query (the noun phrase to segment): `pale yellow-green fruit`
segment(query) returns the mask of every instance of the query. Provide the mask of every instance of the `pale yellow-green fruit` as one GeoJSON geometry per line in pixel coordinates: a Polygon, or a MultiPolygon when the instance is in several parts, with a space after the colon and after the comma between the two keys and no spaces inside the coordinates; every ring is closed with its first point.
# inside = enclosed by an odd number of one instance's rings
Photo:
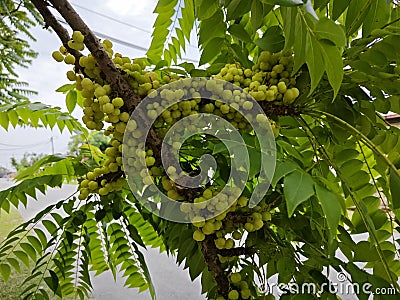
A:
{"type": "Polygon", "coordinates": [[[178,200],[182,198],[181,197],[177,191],[173,189],[172,189],[168,191],[167,194],[168,197],[174,200],[178,200]]]}
{"type": "Polygon", "coordinates": [[[115,129],[116,133],[120,133],[122,134],[124,133],[126,128],[126,124],[122,122],[120,122],[115,125],[115,129]]]}
{"type": "Polygon", "coordinates": [[[262,220],[260,219],[256,219],[255,221],[254,219],[253,226],[253,230],[256,231],[262,228],[264,224],[262,220]]]}
{"type": "Polygon", "coordinates": [[[196,216],[192,219],[191,220],[192,224],[197,227],[203,227],[205,224],[205,219],[203,217],[199,216],[196,216]]]}
{"type": "Polygon", "coordinates": [[[62,62],[64,59],[64,57],[61,52],[57,51],[55,51],[52,53],[52,57],[58,62],[62,62]]]}
{"type": "MultiPolygon", "coordinates": [[[[143,178],[143,183],[146,185],[151,185],[153,184],[153,180],[151,176],[147,176],[143,178]]],[[[170,198],[175,199],[176,197],[176,195],[174,195],[172,196],[171,194],[170,198]]]]}
{"type": "Polygon", "coordinates": [[[60,52],[64,55],[66,55],[68,52],[65,46],[63,45],[61,45],[59,49],[60,52]]]}
{"type": "Polygon", "coordinates": [[[112,104],[117,108],[119,108],[123,106],[124,104],[124,102],[122,98],[118,97],[116,99],[115,97],[112,101],[112,104]]]}
{"type": "Polygon", "coordinates": [[[71,71],[67,71],[66,75],[67,75],[68,80],[73,81],[77,80],[76,79],[76,75],[75,72],[71,71]]]}
{"type": "Polygon", "coordinates": [[[88,78],[83,78],[81,81],[81,85],[83,89],[92,89],[93,87],[93,82],[88,78]]]}
{"type": "MultiPolygon", "coordinates": [[[[102,106],[102,111],[107,114],[111,114],[114,110],[114,105],[111,103],[107,103],[102,106]]],[[[119,118],[118,119],[119,121],[119,118]]]]}
{"type": "Polygon", "coordinates": [[[232,234],[232,237],[236,240],[240,240],[242,238],[242,234],[240,232],[236,231],[235,230],[232,234]]]}
{"type": "Polygon", "coordinates": [[[249,232],[255,231],[254,230],[254,225],[251,223],[247,222],[246,224],[245,222],[244,228],[249,232]]]}
{"type": "Polygon", "coordinates": [[[247,289],[242,289],[240,293],[240,294],[243,299],[249,299],[251,297],[251,293],[250,289],[246,288],[247,289]]]}
{"type": "Polygon", "coordinates": [[[90,181],[88,184],[88,188],[93,191],[94,189],[95,191],[98,187],[98,183],[95,181],[90,181]]]}
{"type": "Polygon", "coordinates": [[[103,196],[108,194],[109,192],[109,190],[107,188],[103,187],[99,189],[98,193],[103,196]]]}
{"type": "Polygon", "coordinates": [[[69,54],[67,54],[64,59],[64,62],[67,64],[74,64],[75,62],[75,57],[73,55],[69,54]]]}
{"type": "Polygon", "coordinates": [[[193,234],[193,239],[196,241],[200,242],[204,240],[205,238],[205,234],[199,230],[196,230],[193,234]]]}
{"type": "Polygon", "coordinates": [[[243,108],[246,110],[251,110],[253,107],[253,103],[250,101],[245,101],[243,104],[243,108]]]}
{"type": "Polygon", "coordinates": [[[167,169],[167,173],[170,174],[175,174],[176,172],[176,168],[172,166],[169,166],[167,169]]]}
{"type": "Polygon", "coordinates": [[[95,172],[88,172],[86,176],[88,180],[94,180],[96,177],[94,173],[95,172]]]}
{"type": "Polygon", "coordinates": [[[75,42],[79,43],[83,43],[84,39],[84,35],[79,31],[74,31],[72,35],[72,38],[75,42]]]}
{"type": "Polygon", "coordinates": [[[230,281],[234,284],[238,283],[240,282],[242,278],[240,273],[232,273],[230,276],[230,281]]]}
{"type": "Polygon", "coordinates": [[[265,221],[270,221],[271,219],[271,213],[267,211],[264,211],[262,214],[262,220],[265,221]]]}
{"type": "Polygon", "coordinates": [[[216,247],[218,248],[216,249],[224,249],[225,247],[226,240],[222,237],[221,238],[217,238],[214,242],[216,247]]]}
{"type": "Polygon", "coordinates": [[[209,189],[207,189],[203,191],[203,197],[208,200],[209,198],[210,200],[213,196],[213,194],[211,190],[209,189]]]}
{"type": "Polygon", "coordinates": [[[299,90],[296,88],[290,88],[292,89],[288,89],[284,94],[283,98],[283,102],[285,105],[289,105],[292,104],[299,95],[299,90]]]}
{"type": "Polygon", "coordinates": [[[232,300],[236,300],[239,299],[239,292],[236,290],[231,290],[228,294],[228,299],[232,300]]]}
{"type": "Polygon", "coordinates": [[[256,121],[262,124],[263,123],[269,122],[268,121],[268,119],[266,115],[264,114],[257,114],[256,119],[256,121]]]}
{"type": "Polygon", "coordinates": [[[154,165],[156,161],[154,157],[146,157],[145,162],[146,160],[146,166],[150,167],[154,165]]]}
{"type": "Polygon", "coordinates": [[[244,196],[242,196],[237,200],[237,204],[241,207],[245,207],[246,206],[248,202],[248,198],[244,196]]]}
{"type": "Polygon", "coordinates": [[[119,115],[119,119],[123,122],[127,123],[128,122],[130,117],[129,113],[125,112],[123,112],[119,115]]]}
{"type": "Polygon", "coordinates": [[[203,233],[207,235],[211,234],[215,232],[215,230],[213,222],[209,221],[207,221],[203,227],[202,230],[203,233]]]}

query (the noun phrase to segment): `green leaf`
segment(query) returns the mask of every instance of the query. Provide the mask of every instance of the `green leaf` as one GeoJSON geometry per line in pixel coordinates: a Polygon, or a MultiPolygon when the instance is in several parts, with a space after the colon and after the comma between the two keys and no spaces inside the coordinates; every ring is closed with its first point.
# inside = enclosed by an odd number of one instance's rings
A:
{"type": "Polygon", "coordinates": [[[344,47],[346,44],[346,38],[345,33],[342,27],[331,20],[327,18],[321,18],[316,24],[315,26],[314,33],[315,34],[317,39],[320,40],[326,39],[332,42],[337,46],[340,47],[344,47]]]}
{"type": "Polygon", "coordinates": [[[328,78],[329,82],[334,90],[334,98],[336,98],[342,82],[344,73],[343,68],[343,63],[341,54],[338,48],[335,46],[322,40],[323,41],[319,41],[319,47],[324,59],[324,64],[328,78]]]}
{"type": "Polygon", "coordinates": [[[330,232],[330,236],[333,240],[335,238],[341,214],[341,206],[339,197],[337,195],[323,187],[315,183],[315,190],[320,204],[324,212],[330,232]]]}
{"type": "Polygon", "coordinates": [[[400,178],[397,173],[395,173],[391,168],[390,171],[390,177],[389,179],[390,189],[392,197],[392,203],[393,209],[397,209],[400,208],[400,178]]]}
{"type": "Polygon", "coordinates": [[[227,20],[231,20],[236,19],[241,16],[247,13],[250,9],[251,5],[251,1],[233,0],[232,0],[227,7],[227,11],[226,18],[227,20]]]}
{"type": "Polygon", "coordinates": [[[350,4],[351,0],[334,0],[333,4],[332,15],[333,20],[337,20],[340,16],[350,4]]]}
{"type": "Polygon", "coordinates": [[[9,278],[11,273],[11,269],[9,265],[7,264],[0,264],[0,272],[4,281],[7,281],[9,278]]]}
{"type": "Polygon", "coordinates": [[[297,206],[311,197],[314,193],[314,182],[311,176],[303,171],[299,170],[295,170],[284,178],[284,193],[287,205],[288,215],[290,217],[293,215],[294,211],[297,206]]]}
{"type": "Polygon", "coordinates": [[[8,117],[9,121],[14,128],[15,128],[18,123],[19,119],[17,112],[13,110],[9,111],[8,112],[8,117]]]}
{"type": "Polygon", "coordinates": [[[66,84],[62,86],[57,89],[56,88],[56,92],[60,92],[64,93],[74,90],[75,86],[75,84],[66,84]]]}
{"type": "Polygon", "coordinates": [[[250,42],[252,41],[250,36],[241,24],[232,24],[228,29],[228,30],[231,34],[244,42],[250,42]]]}
{"type": "Polygon", "coordinates": [[[18,261],[14,258],[9,257],[8,256],[7,261],[16,271],[20,273],[21,272],[20,267],[20,265],[18,261]]]}
{"type": "Polygon", "coordinates": [[[278,26],[273,26],[269,28],[268,28],[264,34],[263,33],[263,37],[255,41],[255,44],[263,50],[266,50],[272,52],[278,52],[283,49],[283,48],[285,44],[285,39],[283,35],[282,36],[282,31],[280,27],[278,26]]]}
{"type": "Polygon", "coordinates": [[[352,0],[348,8],[346,16],[346,20],[345,24],[346,30],[346,36],[350,36],[357,32],[357,31],[360,27],[368,13],[371,3],[372,0],[352,0]]]}
{"type": "Polygon", "coordinates": [[[214,15],[205,21],[201,22],[199,26],[199,44],[203,47],[205,47],[208,42],[209,41],[216,37],[219,37],[224,38],[226,35],[227,26],[224,20],[224,16],[222,12],[223,11],[218,10],[214,15]]]}
{"type": "MultiPolygon", "coordinates": [[[[241,64],[241,65],[246,68],[250,68],[252,67],[252,63],[248,58],[248,54],[247,56],[244,52],[243,54],[243,50],[246,51],[246,49],[244,49],[237,44],[232,44],[231,47],[237,59],[241,64]]],[[[206,68],[208,69],[206,70],[210,72],[210,68],[206,68]]],[[[216,73],[218,73],[217,71],[216,73]]]]}
{"type": "Polygon", "coordinates": [[[295,272],[296,266],[294,259],[294,258],[284,256],[277,261],[277,270],[280,276],[287,277],[289,277],[295,272]]]}
{"type": "Polygon", "coordinates": [[[66,98],[66,105],[69,112],[70,113],[72,113],[77,103],[77,92],[74,90],[72,90],[68,92],[66,98]]]}
{"type": "Polygon", "coordinates": [[[251,20],[253,34],[255,32],[262,26],[264,17],[264,4],[261,3],[260,0],[254,0],[252,1],[251,10],[251,16],[250,20],[251,20]]]}
{"type": "Polygon", "coordinates": [[[311,87],[309,93],[312,93],[318,85],[324,73],[324,69],[320,67],[324,64],[322,53],[321,53],[318,45],[318,41],[313,38],[310,34],[307,34],[307,39],[305,55],[306,61],[308,67],[311,80],[311,87]]]}
{"type": "Polygon", "coordinates": [[[197,16],[199,20],[204,20],[210,18],[213,14],[214,16],[215,12],[219,9],[219,2],[214,0],[202,0],[200,6],[196,12],[197,16]]]}
{"type": "Polygon", "coordinates": [[[36,252],[34,248],[33,248],[31,244],[25,243],[21,243],[20,245],[21,247],[28,256],[30,256],[33,261],[36,261],[36,252]]]}
{"type": "Polygon", "coordinates": [[[374,0],[370,7],[364,23],[363,25],[362,32],[363,36],[367,36],[371,33],[373,29],[377,29],[382,27],[383,26],[389,21],[390,13],[390,4],[388,4],[386,0],[374,0]]]}
{"type": "Polygon", "coordinates": [[[389,97],[388,96],[387,100],[390,101],[391,107],[390,105],[390,110],[398,114],[400,114],[400,97],[398,95],[394,95],[389,97]]]}
{"type": "Polygon", "coordinates": [[[209,41],[206,45],[202,52],[199,64],[202,65],[212,61],[221,51],[222,46],[224,45],[225,40],[226,39],[217,37],[209,41]]]}
{"type": "Polygon", "coordinates": [[[281,160],[277,159],[274,175],[271,184],[274,188],[278,182],[281,178],[299,168],[297,164],[290,160],[284,159],[286,160],[281,160]]]}
{"type": "Polygon", "coordinates": [[[56,292],[59,286],[59,281],[58,277],[54,271],[50,270],[49,271],[49,272],[51,276],[49,277],[44,278],[44,280],[50,289],[54,292],[56,292]]]}
{"type": "Polygon", "coordinates": [[[8,114],[5,112],[0,112],[0,124],[7,132],[9,124],[8,114]]]}
{"type": "Polygon", "coordinates": [[[13,254],[22,262],[23,262],[26,267],[29,268],[29,259],[28,255],[25,252],[18,250],[14,251],[13,254]]]}
{"type": "Polygon", "coordinates": [[[130,224],[127,228],[130,234],[130,236],[136,243],[145,248],[146,248],[145,244],[144,244],[142,239],[136,227],[130,224]]]}

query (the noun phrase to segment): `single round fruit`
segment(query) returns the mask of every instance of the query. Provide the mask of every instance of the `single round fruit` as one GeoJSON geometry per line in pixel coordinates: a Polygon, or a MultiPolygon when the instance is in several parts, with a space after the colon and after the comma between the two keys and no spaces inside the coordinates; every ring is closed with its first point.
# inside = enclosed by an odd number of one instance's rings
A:
{"type": "Polygon", "coordinates": [[[64,60],[64,56],[60,53],[62,52],[56,51],[55,50],[52,54],[52,57],[58,62],[62,62],[64,60]]]}
{"type": "Polygon", "coordinates": [[[228,294],[228,299],[232,300],[236,300],[239,299],[239,292],[236,290],[231,290],[228,294]]]}
{"type": "Polygon", "coordinates": [[[250,101],[245,101],[243,104],[243,108],[246,110],[251,110],[253,107],[253,103],[250,101]]]}
{"type": "Polygon", "coordinates": [[[200,242],[204,240],[205,238],[205,234],[199,230],[196,230],[193,234],[193,239],[196,241],[200,242]]]}
{"type": "Polygon", "coordinates": [[[238,283],[240,282],[242,278],[240,273],[232,273],[230,277],[231,282],[234,284],[238,283]]]}
{"type": "Polygon", "coordinates": [[[79,43],[83,43],[84,39],[84,35],[79,31],[74,31],[72,35],[72,38],[75,42],[79,43]]]}
{"type": "Polygon", "coordinates": [[[68,55],[64,58],[64,62],[67,64],[74,64],[75,62],[75,57],[73,55],[69,54],[66,54],[68,55]]]}
{"type": "Polygon", "coordinates": [[[112,101],[112,104],[117,108],[119,108],[123,106],[124,104],[124,102],[122,98],[118,97],[116,99],[115,97],[112,101]]]}

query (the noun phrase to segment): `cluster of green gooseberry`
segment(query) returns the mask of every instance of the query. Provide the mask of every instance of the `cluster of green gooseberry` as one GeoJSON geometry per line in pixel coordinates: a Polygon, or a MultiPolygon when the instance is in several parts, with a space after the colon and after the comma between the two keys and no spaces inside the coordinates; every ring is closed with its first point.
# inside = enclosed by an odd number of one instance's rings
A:
{"type": "Polygon", "coordinates": [[[288,105],[292,104],[299,95],[299,90],[295,87],[296,81],[292,76],[293,66],[293,57],[291,51],[283,51],[272,54],[267,51],[262,51],[259,56],[256,64],[250,69],[244,69],[238,63],[225,65],[215,77],[232,83],[241,87],[252,96],[255,100],[273,102],[280,104],[288,105]]]}
{"type": "Polygon", "coordinates": [[[215,234],[215,244],[218,249],[230,249],[235,245],[234,240],[240,240],[242,237],[240,230],[245,230],[248,232],[253,232],[259,230],[264,226],[264,222],[271,221],[271,215],[268,206],[264,204],[255,207],[251,210],[247,208],[248,198],[240,194],[240,190],[232,188],[230,195],[224,194],[218,189],[207,188],[200,196],[194,199],[194,203],[205,203],[196,207],[196,211],[190,211],[187,203],[181,203],[181,211],[191,214],[191,223],[197,228],[193,234],[193,238],[197,241],[203,241],[206,235],[211,235],[215,234]],[[214,218],[207,220],[201,216],[200,210],[219,211],[228,206],[230,196],[234,200],[230,207],[214,218]],[[242,222],[238,222],[238,218],[234,224],[225,217],[230,213],[240,214],[242,222]],[[217,201],[210,203],[205,202],[214,197],[218,198],[217,201]]]}
{"type": "MultiPolygon", "coordinates": [[[[181,210],[189,214],[193,227],[193,239],[201,243],[208,235],[213,237],[217,249],[229,249],[238,246],[244,235],[260,230],[271,218],[268,205],[262,203],[251,209],[247,206],[248,200],[238,188],[232,187],[229,193],[221,193],[222,187],[207,187],[197,194],[193,201],[199,204],[198,209],[219,211],[229,203],[233,203],[229,208],[214,218],[206,220],[198,211],[191,211],[185,203],[185,195],[173,179],[180,176],[172,165],[165,169],[157,163],[152,150],[148,149],[142,153],[131,153],[129,146],[135,146],[135,140],[143,135],[135,121],[129,120],[130,114],[123,101],[111,88],[102,75],[100,68],[91,54],[81,56],[77,63],[73,55],[69,54],[66,47],[62,46],[51,55],[57,61],[73,65],[73,69],[67,72],[67,78],[76,83],[76,88],[84,96],[82,120],[89,130],[104,130],[104,134],[112,136],[109,147],[104,150],[105,158],[101,165],[86,174],[80,183],[80,192],[79,199],[86,199],[92,192],[104,196],[122,188],[125,182],[123,175],[122,151],[128,156],[128,166],[140,174],[145,185],[156,183],[171,199],[182,201],[181,210]],[[144,155],[147,169],[141,169],[141,164],[134,158],[144,155]],[[127,131],[134,139],[128,139],[128,145],[121,145],[127,131]],[[241,215],[240,222],[232,218],[232,214],[241,215]],[[214,197],[219,201],[208,204],[207,200],[214,197]]],[[[219,94],[225,100],[229,100],[229,104],[213,99],[212,90],[220,88],[216,80],[207,81],[205,88],[211,92],[210,99],[203,99],[198,92],[199,85],[183,89],[171,90],[165,89],[160,92],[156,90],[168,83],[179,81],[182,77],[170,72],[148,71],[145,59],[132,59],[113,52],[111,41],[103,40],[102,45],[131,86],[134,91],[142,97],[162,97],[160,102],[155,101],[146,107],[148,117],[155,120],[153,127],[162,139],[170,128],[183,117],[204,112],[223,117],[241,132],[252,132],[252,127],[239,110],[252,111],[253,103],[247,100],[243,92],[250,94],[255,100],[273,102],[278,105],[291,105],[299,95],[299,91],[295,86],[295,79],[292,75],[293,63],[292,53],[285,51],[273,54],[266,51],[260,53],[257,61],[252,69],[242,68],[239,63],[227,64],[213,78],[228,81],[244,90],[222,90],[219,94]],[[185,97],[189,100],[181,100],[171,105],[172,101],[185,97]]],[[[239,272],[229,276],[232,287],[228,295],[229,299],[248,299],[252,296],[246,281],[242,280],[239,272]]],[[[78,51],[83,49],[84,36],[79,32],[74,32],[67,46],[78,51]]],[[[275,136],[279,136],[279,125],[261,114],[254,117],[259,124],[270,122],[275,136]]],[[[218,255],[222,264],[232,259],[218,255]]],[[[175,142],[173,148],[179,149],[182,144],[175,142]]]]}

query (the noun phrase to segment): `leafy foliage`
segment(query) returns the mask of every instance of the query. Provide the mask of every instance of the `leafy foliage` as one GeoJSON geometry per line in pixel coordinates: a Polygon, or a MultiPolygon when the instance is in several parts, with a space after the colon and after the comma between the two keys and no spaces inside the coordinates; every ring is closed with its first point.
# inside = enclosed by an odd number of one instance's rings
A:
{"type": "Polygon", "coordinates": [[[35,93],[27,88],[27,83],[18,80],[18,76],[13,69],[17,66],[26,67],[37,54],[30,48],[29,42],[21,37],[25,35],[31,40],[35,40],[30,32],[30,28],[37,24],[42,24],[42,20],[40,16],[29,1],[22,1],[18,3],[10,0],[5,0],[0,3],[0,54],[1,58],[0,65],[0,104],[6,103],[10,103],[27,100],[27,97],[35,93]]]}
{"type": "MultiPolygon", "coordinates": [[[[161,0],[157,5],[152,44],[147,54],[155,70],[146,74],[152,82],[135,82],[144,68],[137,59],[131,67],[138,69],[125,77],[133,82],[133,90],[143,97],[153,86],[157,75],[169,72],[168,80],[189,76],[225,76],[230,68],[250,72],[249,83],[257,81],[251,72],[260,68],[259,57],[266,56],[281,63],[282,56],[268,52],[294,53],[292,77],[299,94],[293,103],[269,103],[265,99],[259,101],[280,130],[276,137],[277,159],[275,173],[269,189],[257,209],[263,216],[262,226],[256,230],[249,230],[254,211],[247,207],[227,212],[220,221],[226,230],[205,235],[205,224],[179,224],[158,218],[145,209],[131,194],[125,182],[105,196],[93,191],[78,201],[73,195],[48,208],[14,230],[0,246],[0,269],[3,278],[7,279],[13,269],[18,270],[21,263],[32,267],[32,274],[26,281],[25,298],[46,297],[48,292],[30,280],[44,282],[59,297],[77,296],[83,299],[91,293],[90,271],[100,274],[106,271],[122,272],[127,286],[149,291],[155,297],[149,273],[141,251],[143,247],[157,247],[175,256],[178,263],[188,268],[192,280],[200,276],[203,290],[211,300],[241,288],[243,299],[263,299],[264,295],[256,286],[265,285],[277,273],[279,283],[312,283],[321,288],[329,281],[329,271],[343,272],[355,283],[370,283],[375,287],[393,287],[399,292],[400,261],[398,257],[400,218],[400,148],[399,129],[387,124],[382,114],[400,112],[399,41],[399,7],[385,0],[351,1],[324,0],[306,1],[289,0],[215,1],[208,0],[186,1],[161,0]],[[201,50],[200,65],[207,65],[206,69],[196,69],[193,64],[183,63],[174,68],[168,68],[173,61],[176,65],[194,26],[197,30],[198,44],[201,50]],[[219,239],[232,241],[232,247],[217,247],[219,239]],[[366,239],[357,242],[354,234],[365,234],[366,239]],[[232,276],[239,273],[241,277],[241,284],[235,283],[232,276]],[[346,257],[342,260],[336,255],[340,251],[346,257]],[[144,84],[152,87],[143,92],[144,84]]],[[[87,164],[76,157],[47,156],[17,175],[20,183],[0,193],[0,208],[8,212],[11,205],[28,204],[28,196],[35,198],[37,190],[44,193],[48,187],[61,186],[64,181],[76,178],[82,186],[104,166],[112,164],[106,154],[121,145],[113,140],[115,146],[109,147],[103,152],[92,144],[86,147],[92,158],[87,164]]],[[[56,109],[38,104],[21,103],[2,106],[0,121],[4,128],[21,124],[66,127],[70,130],[79,129],[81,125],[56,109]]],[[[212,183],[219,187],[226,185],[230,155],[219,141],[196,135],[181,147],[180,162],[189,172],[197,173],[199,159],[205,154],[213,154],[219,166],[212,183]]],[[[68,109],[71,113],[77,105],[92,108],[92,101],[84,100],[78,84],[64,86],[58,90],[65,93],[68,109]]],[[[251,195],[259,177],[259,166],[252,162],[243,198],[251,195]]],[[[254,161],[262,150],[251,134],[242,133],[254,161]]],[[[113,176],[123,176],[117,172],[107,173],[107,184],[115,183],[113,176]]],[[[321,290],[321,299],[332,299],[332,291],[321,290]]],[[[157,177],[156,183],[167,191],[168,184],[157,177]]],[[[369,295],[361,291],[358,297],[366,300],[369,295]]],[[[296,299],[300,296],[288,293],[287,299],[296,299]]],[[[207,187],[195,193],[205,195],[207,187]]],[[[115,63],[122,69],[124,64],[115,63]]]]}

